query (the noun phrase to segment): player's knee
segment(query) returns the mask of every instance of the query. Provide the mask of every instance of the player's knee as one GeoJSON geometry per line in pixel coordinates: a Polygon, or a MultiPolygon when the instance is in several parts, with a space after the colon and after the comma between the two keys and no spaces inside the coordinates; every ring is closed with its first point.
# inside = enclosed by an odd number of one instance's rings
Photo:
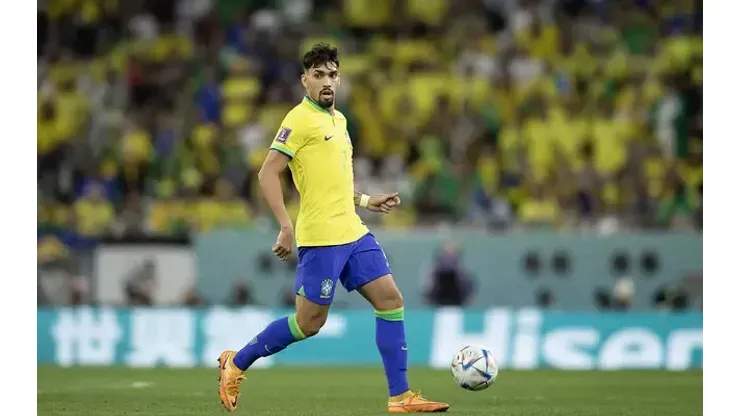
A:
{"type": "Polygon", "coordinates": [[[320,330],[326,322],[328,314],[321,311],[310,311],[312,312],[298,313],[297,318],[298,325],[303,333],[306,337],[311,337],[319,333],[320,330]]]}
{"type": "Polygon", "coordinates": [[[387,275],[371,282],[359,289],[361,294],[370,302],[376,311],[388,311],[398,309],[403,307],[403,298],[394,281],[391,275],[387,275]]]}
{"type": "Polygon", "coordinates": [[[403,301],[403,297],[399,290],[394,286],[392,290],[388,290],[383,292],[379,299],[375,299],[374,305],[376,309],[385,311],[398,309],[404,307],[403,301]]]}
{"type": "Polygon", "coordinates": [[[395,293],[392,294],[388,300],[389,304],[389,309],[395,309],[402,308],[404,305],[403,301],[403,297],[400,291],[395,289],[395,293]]]}

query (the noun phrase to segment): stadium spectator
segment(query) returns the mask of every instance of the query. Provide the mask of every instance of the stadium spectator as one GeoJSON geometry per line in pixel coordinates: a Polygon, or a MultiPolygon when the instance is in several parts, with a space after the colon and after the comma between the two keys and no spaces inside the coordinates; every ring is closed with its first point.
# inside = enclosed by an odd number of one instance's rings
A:
{"type": "Polygon", "coordinates": [[[660,286],[655,292],[653,296],[653,306],[657,309],[669,311],[679,311],[687,309],[690,305],[690,299],[688,293],[681,287],[660,286]]]}
{"type": "Polygon", "coordinates": [[[612,302],[611,307],[616,310],[627,310],[631,309],[634,301],[635,293],[635,284],[633,279],[627,275],[618,279],[614,286],[612,293],[612,302]]]}
{"type": "Polygon", "coordinates": [[[234,289],[232,298],[230,303],[234,306],[241,306],[252,305],[256,303],[253,297],[252,289],[248,284],[244,283],[238,283],[234,289]]]}
{"type": "Polygon", "coordinates": [[[556,299],[553,293],[548,288],[544,288],[539,290],[535,293],[536,306],[543,309],[548,309],[553,307],[556,303],[556,299]]]}
{"type": "Polygon", "coordinates": [[[196,289],[192,288],[187,290],[183,297],[183,302],[181,303],[185,306],[194,307],[200,307],[207,306],[209,302],[198,293],[196,289]]]}
{"type": "Polygon", "coordinates": [[[127,304],[133,306],[150,306],[154,304],[154,292],[156,288],[156,264],[152,261],[145,261],[144,263],[132,269],[124,282],[124,289],[126,294],[127,304]]]}
{"type": "Polygon", "coordinates": [[[452,243],[447,243],[441,247],[435,259],[433,267],[430,273],[426,276],[422,284],[422,292],[427,301],[432,305],[437,306],[462,306],[470,302],[472,298],[474,286],[474,282],[462,263],[461,254],[457,245],[452,243]]]}

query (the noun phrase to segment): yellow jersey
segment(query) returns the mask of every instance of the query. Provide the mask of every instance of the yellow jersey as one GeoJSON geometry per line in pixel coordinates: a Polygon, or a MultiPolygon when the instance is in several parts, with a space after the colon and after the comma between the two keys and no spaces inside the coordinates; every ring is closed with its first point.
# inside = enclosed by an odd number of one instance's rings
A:
{"type": "Polygon", "coordinates": [[[300,195],[300,204],[296,224],[296,239],[299,247],[340,245],[354,242],[369,232],[357,214],[354,203],[354,184],[352,158],[352,146],[345,116],[337,110],[332,114],[307,97],[303,101],[292,109],[285,117],[278,132],[273,141],[270,148],[286,155],[292,159],[288,164],[295,185],[300,195]]]}

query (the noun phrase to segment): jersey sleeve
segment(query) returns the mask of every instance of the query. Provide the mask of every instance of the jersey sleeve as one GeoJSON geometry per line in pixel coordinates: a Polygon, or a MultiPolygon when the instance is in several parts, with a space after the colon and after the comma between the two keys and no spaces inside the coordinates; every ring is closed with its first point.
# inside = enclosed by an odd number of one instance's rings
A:
{"type": "Polygon", "coordinates": [[[278,151],[286,155],[292,159],[301,147],[304,145],[308,138],[305,128],[301,128],[300,122],[293,117],[287,116],[283,121],[270,147],[270,148],[278,151]]]}

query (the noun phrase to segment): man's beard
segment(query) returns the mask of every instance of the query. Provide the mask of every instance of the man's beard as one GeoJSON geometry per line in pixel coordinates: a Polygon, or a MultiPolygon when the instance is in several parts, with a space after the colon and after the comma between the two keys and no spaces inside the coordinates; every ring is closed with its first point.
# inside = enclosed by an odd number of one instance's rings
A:
{"type": "Polygon", "coordinates": [[[330,97],[324,97],[323,95],[319,95],[319,98],[318,103],[322,108],[327,109],[331,108],[333,106],[335,97],[333,93],[330,97]]]}

